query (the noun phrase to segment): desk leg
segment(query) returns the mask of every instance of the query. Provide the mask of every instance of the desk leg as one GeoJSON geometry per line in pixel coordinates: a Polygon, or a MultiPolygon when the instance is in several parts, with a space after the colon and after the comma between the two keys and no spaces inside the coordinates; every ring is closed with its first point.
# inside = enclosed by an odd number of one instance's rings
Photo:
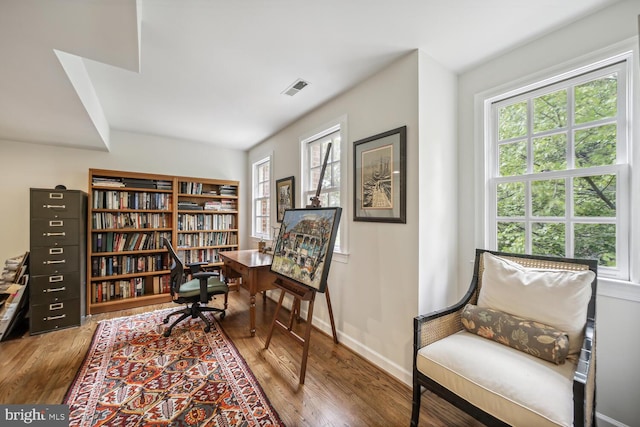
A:
{"type": "Polygon", "coordinates": [[[255,336],[256,328],[255,326],[256,322],[255,306],[256,300],[255,294],[250,294],[250,309],[249,307],[250,313],[250,333],[252,337],[255,336]]]}
{"type": "Polygon", "coordinates": [[[249,274],[249,279],[248,288],[250,296],[250,334],[252,337],[255,336],[256,330],[256,296],[258,285],[258,277],[256,269],[250,269],[249,274]]]}

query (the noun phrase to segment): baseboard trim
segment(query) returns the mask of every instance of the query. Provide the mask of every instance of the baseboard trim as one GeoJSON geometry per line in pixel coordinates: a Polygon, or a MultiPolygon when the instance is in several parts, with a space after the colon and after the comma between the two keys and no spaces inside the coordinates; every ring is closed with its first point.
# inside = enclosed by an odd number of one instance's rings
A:
{"type": "Polygon", "coordinates": [[[614,419],[607,416],[599,412],[596,412],[597,426],[600,427],[631,427],[627,425],[614,419]]]}
{"type": "MultiPolygon", "coordinates": [[[[337,330],[338,339],[340,343],[358,355],[410,387],[412,387],[413,379],[412,372],[405,370],[399,365],[386,358],[353,338],[342,332],[337,330]]],[[[331,337],[332,335],[332,330],[329,322],[315,317],[312,320],[313,327],[331,337]]],[[[283,307],[291,311],[292,299],[287,296],[283,302],[283,307]]],[[[267,291],[267,297],[277,302],[275,296],[279,297],[279,293],[272,293],[272,291],[267,291]]],[[[307,315],[307,310],[302,307],[301,315],[305,319],[307,315]]]]}
{"type": "MultiPolygon", "coordinates": [[[[397,364],[377,353],[341,331],[337,331],[338,341],[343,345],[358,355],[402,382],[411,387],[412,385],[412,373],[407,371],[397,364]]],[[[321,319],[315,318],[312,325],[327,335],[332,336],[332,330],[330,324],[321,319]]]]}

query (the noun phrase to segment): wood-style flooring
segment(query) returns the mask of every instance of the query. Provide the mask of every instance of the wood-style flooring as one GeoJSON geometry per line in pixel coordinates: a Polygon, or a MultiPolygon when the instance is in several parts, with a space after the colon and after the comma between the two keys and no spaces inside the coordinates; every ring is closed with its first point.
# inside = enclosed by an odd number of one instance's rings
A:
{"type": "MultiPolygon", "coordinates": [[[[302,347],[278,330],[274,331],[268,351],[264,347],[276,303],[268,298],[264,305],[261,298],[257,297],[257,329],[255,338],[249,335],[248,295],[245,290],[229,293],[229,306],[226,317],[221,324],[247,362],[286,426],[340,426],[369,427],[410,426],[412,392],[410,387],[376,367],[344,346],[334,344],[332,338],[317,330],[312,330],[305,385],[298,384],[302,347]]],[[[171,303],[90,316],[82,326],[33,336],[23,329],[14,332],[8,340],[0,343],[0,404],[54,404],[61,403],[87,351],[97,324],[101,320],[169,307],[180,308],[175,304],[171,303]]],[[[425,392],[422,398],[420,426],[481,426],[483,425],[429,392],[425,392]]],[[[282,320],[286,320],[287,313],[283,309],[282,320]]]]}

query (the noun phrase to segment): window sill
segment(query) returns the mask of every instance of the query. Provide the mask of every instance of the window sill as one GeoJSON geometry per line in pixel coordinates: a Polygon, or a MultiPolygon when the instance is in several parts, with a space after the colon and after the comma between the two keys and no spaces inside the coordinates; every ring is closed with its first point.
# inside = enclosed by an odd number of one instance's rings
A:
{"type": "Polygon", "coordinates": [[[640,302],[640,285],[636,283],[608,278],[598,277],[598,296],[603,296],[625,300],[627,301],[640,302]]]}
{"type": "Polygon", "coordinates": [[[340,262],[341,263],[348,264],[349,257],[349,253],[334,252],[332,257],[332,261],[340,262]]]}

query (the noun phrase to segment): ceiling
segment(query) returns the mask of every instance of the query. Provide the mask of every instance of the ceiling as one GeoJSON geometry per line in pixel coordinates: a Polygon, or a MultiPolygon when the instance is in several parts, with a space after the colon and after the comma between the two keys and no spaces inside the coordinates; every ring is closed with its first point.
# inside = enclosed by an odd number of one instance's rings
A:
{"type": "Polygon", "coordinates": [[[619,0],[348,0],[23,0],[0,0],[0,139],[103,150],[109,150],[110,131],[114,129],[202,142],[244,150],[258,143],[412,50],[419,49],[456,74],[610,5],[619,0]],[[311,83],[292,98],[281,93],[299,77],[311,83]]]}

